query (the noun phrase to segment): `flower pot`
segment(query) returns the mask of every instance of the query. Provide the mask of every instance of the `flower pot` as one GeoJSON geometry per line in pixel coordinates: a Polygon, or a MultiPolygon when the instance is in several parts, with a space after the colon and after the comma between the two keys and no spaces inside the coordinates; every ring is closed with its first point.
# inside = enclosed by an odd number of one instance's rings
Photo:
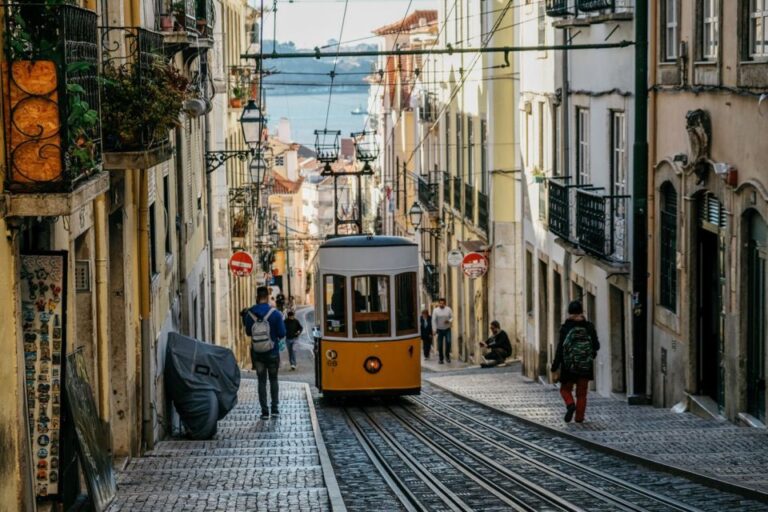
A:
{"type": "Polygon", "coordinates": [[[229,103],[231,108],[242,108],[243,104],[242,105],[242,100],[239,98],[230,98],[229,103]]]}
{"type": "Polygon", "coordinates": [[[172,15],[165,14],[160,16],[160,25],[161,31],[166,32],[172,32],[174,28],[174,19],[172,15]]]}
{"type": "Polygon", "coordinates": [[[203,36],[207,36],[207,20],[205,19],[197,19],[197,29],[199,34],[203,36]]]}
{"type": "Polygon", "coordinates": [[[540,184],[544,182],[544,176],[534,176],[534,179],[535,183],[540,184]]]}

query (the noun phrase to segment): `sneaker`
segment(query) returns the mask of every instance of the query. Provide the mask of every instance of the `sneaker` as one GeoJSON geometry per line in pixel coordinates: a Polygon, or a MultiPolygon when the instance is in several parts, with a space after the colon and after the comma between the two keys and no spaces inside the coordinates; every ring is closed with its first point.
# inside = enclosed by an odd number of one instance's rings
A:
{"type": "Polygon", "coordinates": [[[567,411],[564,417],[564,421],[567,423],[570,423],[576,410],[576,406],[575,404],[571,404],[567,406],[567,411]]]}
{"type": "Polygon", "coordinates": [[[276,408],[272,408],[271,411],[272,416],[279,416],[280,414],[278,409],[276,408]]]}
{"type": "Polygon", "coordinates": [[[263,410],[260,417],[263,420],[269,419],[270,416],[268,411],[267,410],[263,410]]]}
{"type": "Polygon", "coordinates": [[[290,368],[292,371],[296,370],[296,365],[291,365],[290,368]]]}

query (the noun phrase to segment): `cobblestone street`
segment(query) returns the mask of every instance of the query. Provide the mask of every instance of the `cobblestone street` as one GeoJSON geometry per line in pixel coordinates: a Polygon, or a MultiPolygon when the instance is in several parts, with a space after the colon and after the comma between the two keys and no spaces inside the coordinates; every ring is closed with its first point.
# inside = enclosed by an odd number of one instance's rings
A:
{"type": "Polygon", "coordinates": [[[736,426],[732,423],[705,419],[690,413],[675,413],[670,410],[644,406],[630,406],[623,401],[590,393],[586,422],[581,424],[563,422],[564,407],[556,386],[542,385],[525,378],[513,368],[490,370],[470,370],[438,375],[425,375],[426,380],[459,395],[544,426],[592,442],[671,466],[767,493],[768,481],[765,468],[768,463],[768,431],[736,426]]]}
{"type": "Polygon", "coordinates": [[[287,511],[330,510],[332,500],[338,500],[335,479],[328,465],[319,431],[307,386],[301,383],[280,382],[280,417],[260,421],[255,380],[246,378],[241,383],[238,406],[219,424],[218,434],[210,441],[195,441],[174,439],[161,442],[144,457],[133,460],[118,475],[118,496],[109,511],[192,511],[283,510],[287,511]]]}

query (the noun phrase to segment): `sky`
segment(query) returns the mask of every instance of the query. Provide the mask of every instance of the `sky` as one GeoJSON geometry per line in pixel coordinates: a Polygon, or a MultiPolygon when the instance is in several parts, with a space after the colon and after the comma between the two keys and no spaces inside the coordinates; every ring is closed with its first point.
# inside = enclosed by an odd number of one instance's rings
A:
{"type": "MultiPolygon", "coordinates": [[[[281,42],[293,41],[300,48],[313,48],[324,44],[331,39],[339,40],[342,19],[344,14],[345,0],[277,0],[277,13],[275,26],[275,17],[271,12],[266,15],[264,21],[264,39],[271,39],[276,28],[276,39],[281,42]]],[[[370,36],[373,29],[398,20],[404,17],[409,4],[411,5],[409,13],[417,9],[436,9],[438,0],[356,0],[348,0],[347,10],[343,33],[341,37],[342,42],[370,36]]],[[[272,7],[274,0],[263,0],[265,8],[272,7]]],[[[251,0],[258,7],[262,0],[251,0]]],[[[375,42],[375,38],[360,42],[375,42]]]]}

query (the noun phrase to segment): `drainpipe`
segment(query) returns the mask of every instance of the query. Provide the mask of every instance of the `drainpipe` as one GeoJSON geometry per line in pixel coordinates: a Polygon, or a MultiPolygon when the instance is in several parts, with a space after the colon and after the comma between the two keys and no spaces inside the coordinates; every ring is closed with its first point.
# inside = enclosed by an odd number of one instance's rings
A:
{"type": "Polygon", "coordinates": [[[633,240],[632,276],[633,282],[633,323],[632,327],[633,343],[633,385],[632,394],[628,399],[630,404],[648,403],[648,394],[646,372],[647,368],[648,300],[647,294],[648,284],[648,237],[647,214],[648,155],[647,118],[648,94],[648,0],[637,0],[635,10],[635,126],[633,154],[633,171],[632,210],[634,231],[633,240]]]}
{"type": "Polygon", "coordinates": [[[108,256],[107,235],[106,194],[102,194],[94,200],[95,263],[95,278],[97,315],[96,324],[98,375],[98,397],[100,418],[107,424],[110,419],[110,371],[108,315],[109,304],[108,293],[108,271],[107,260],[108,256]]]}
{"type": "MultiPolygon", "coordinates": [[[[212,343],[218,346],[219,342],[217,334],[219,326],[218,317],[219,310],[216,299],[216,271],[214,253],[214,228],[213,181],[212,174],[205,169],[206,181],[207,221],[207,234],[209,257],[209,280],[210,308],[205,308],[211,311],[211,330],[210,334],[212,343]]],[[[210,111],[204,116],[204,143],[206,153],[212,149],[211,138],[211,134],[210,111]]],[[[208,67],[207,62],[201,62],[201,73],[204,80],[208,78],[208,67]]]]}
{"type": "Polygon", "coordinates": [[[151,344],[149,326],[151,312],[150,303],[150,293],[151,283],[149,249],[150,251],[149,234],[148,173],[144,170],[138,170],[138,203],[139,213],[138,218],[139,272],[140,294],[140,309],[142,368],[141,372],[142,376],[143,439],[149,449],[153,448],[154,430],[151,403],[152,405],[151,344]]]}

